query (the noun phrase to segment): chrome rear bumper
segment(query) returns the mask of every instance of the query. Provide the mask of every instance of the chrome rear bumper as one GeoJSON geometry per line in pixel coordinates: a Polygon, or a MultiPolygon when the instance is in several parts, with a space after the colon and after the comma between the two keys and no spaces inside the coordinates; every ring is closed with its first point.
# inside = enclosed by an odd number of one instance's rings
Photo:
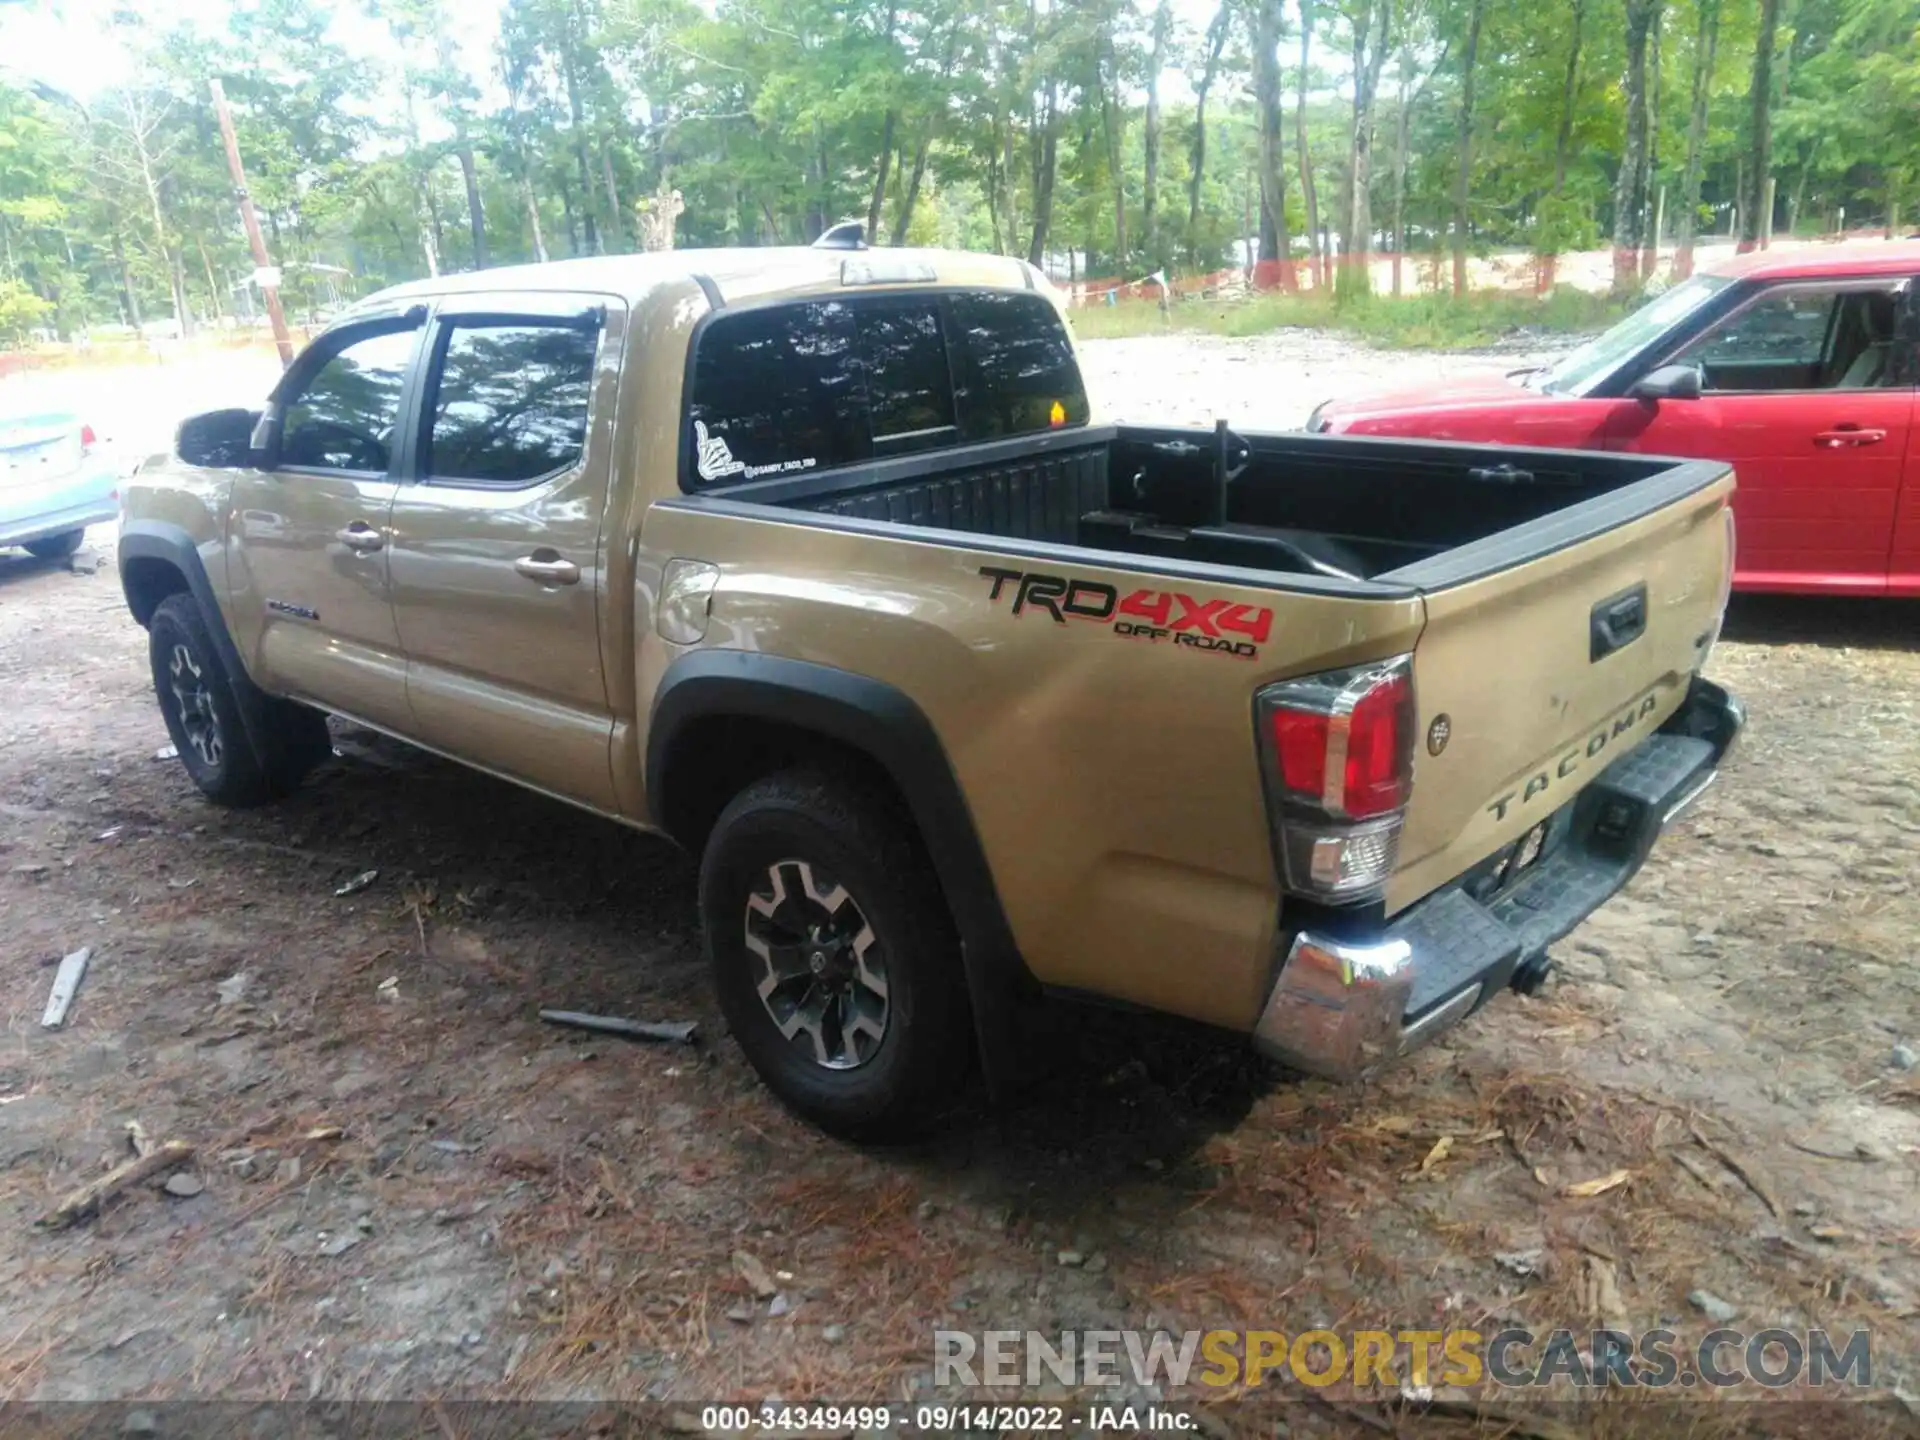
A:
{"type": "Polygon", "coordinates": [[[1719,687],[1696,678],[1689,701],[1657,735],[1610,766],[1561,815],[1553,850],[1506,888],[1472,892],[1460,881],[1402,912],[1373,939],[1339,939],[1307,929],[1294,935],[1255,1029],[1255,1048],[1295,1070],[1343,1081],[1357,1078],[1452,1027],[1492,992],[1508,985],[1633,876],[1660,832],[1706,790],[1745,723],[1743,708],[1719,687]]]}

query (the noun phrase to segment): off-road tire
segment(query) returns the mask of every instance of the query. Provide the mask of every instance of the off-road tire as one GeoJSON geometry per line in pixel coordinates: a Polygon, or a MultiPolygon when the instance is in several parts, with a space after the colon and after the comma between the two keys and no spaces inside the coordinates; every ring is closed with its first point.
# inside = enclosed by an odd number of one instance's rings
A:
{"type": "Polygon", "coordinates": [[[24,542],[23,548],[35,558],[50,561],[68,558],[77,552],[84,540],[85,532],[83,528],[24,542]]]}
{"type": "Polygon", "coordinates": [[[169,736],[186,771],[202,793],[218,804],[239,807],[262,805],[290,793],[331,750],[324,716],[307,707],[260,694],[245,677],[229,676],[198,603],[190,594],[178,593],[163,599],[149,620],[149,651],[155,690],[169,736]],[[242,704],[252,705],[263,743],[256,747],[242,716],[242,704]]]}
{"type": "Polygon", "coordinates": [[[900,1140],[933,1126],[961,1095],[972,1058],[971,1025],[957,933],[936,879],[910,821],[888,794],[857,778],[797,769],[762,779],[742,791],[724,808],[705,847],[699,883],[704,939],[718,1000],[736,1041],[768,1087],[793,1110],[828,1132],[858,1141],[900,1140]],[[873,932],[868,955],[885,980],[884,1031],[863,1057],[830,1069],[814,1030],[790,1039],[781,1026],[760,990],[774,963],[750,947],[750,927],[768,923],[749,911],[750,897],[799,893],[802,874],[831,896],[843,889],[856,912],[851,923],[873,932]],[[772,873],[785,866],[778,889],[772,873]]]}

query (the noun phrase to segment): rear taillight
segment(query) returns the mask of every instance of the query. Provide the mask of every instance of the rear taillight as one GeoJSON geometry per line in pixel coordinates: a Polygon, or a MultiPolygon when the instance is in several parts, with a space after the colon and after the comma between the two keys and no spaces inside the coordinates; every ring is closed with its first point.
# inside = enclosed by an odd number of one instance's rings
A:
{"type": "Polygon", "coordinates": [[[1256,695],[1256,713],[1282,880],[1289,890],[1319,898],[1352,901],[1375,897],[1395,867],[1402,821],[1411,786],[1412,745],[1415,716],[1410,656],[1304,677],[1266,687],[1256,695]]]}
{"type": "Polygon", "coordinates": [[[91,424],[83,424],[80,434],[80,440],[83,453],[91,450],[97,443],[97,436],[91,424]]]}

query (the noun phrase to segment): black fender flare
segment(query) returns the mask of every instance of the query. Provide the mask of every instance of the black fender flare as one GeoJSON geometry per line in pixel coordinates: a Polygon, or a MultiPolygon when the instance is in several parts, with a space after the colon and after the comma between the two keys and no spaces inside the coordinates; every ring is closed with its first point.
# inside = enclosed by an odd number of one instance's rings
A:
{"type": "Polygon", "coordinates": [[[957,928],[982,1065],[991,1097],[1005,1099],[1014,1084],[1013,1003],[1034,982],[1021,958],[964,795],[939,735],[915,701],[891,684],[827,665],[744,650],[714,649],[684,654],[670,665],[654,695],[646,745],[645,779],[649,810],[671,832],[675,779],[670,757],[678,740],[703,720],[725,718],[764,720],[814,733],[859,752],[881,768],[904,799],[930,857],[957,928]]]}
{"type": "Polygon", "coordinates": [[[143,626],[147,623],[131,584],[129,560],[150,559],[164,562],[180,574],[197,604],[232,685],[248,739],[258,753],[267,753],[268,743],[264,693],[253,684],[229,630],[200,553],[189,532],[175,524],[149,520],[127,520],[122,524],[116,550],[123,593],[130,612],[143,626]]]}

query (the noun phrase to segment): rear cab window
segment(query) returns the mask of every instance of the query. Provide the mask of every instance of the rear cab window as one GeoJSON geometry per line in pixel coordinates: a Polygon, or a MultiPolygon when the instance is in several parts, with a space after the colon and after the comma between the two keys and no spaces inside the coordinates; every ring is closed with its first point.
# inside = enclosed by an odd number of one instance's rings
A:
{"type": "Polygon", "coordinates": [[[1087,396],[1064,325],[1046,298],[1029,292],[967,291],[880,295],[785,302],[714,316],[697,338],[689,385],[684,487],[704,491],[750,480],[792,475],[1086,424],[1087,396]]]}

